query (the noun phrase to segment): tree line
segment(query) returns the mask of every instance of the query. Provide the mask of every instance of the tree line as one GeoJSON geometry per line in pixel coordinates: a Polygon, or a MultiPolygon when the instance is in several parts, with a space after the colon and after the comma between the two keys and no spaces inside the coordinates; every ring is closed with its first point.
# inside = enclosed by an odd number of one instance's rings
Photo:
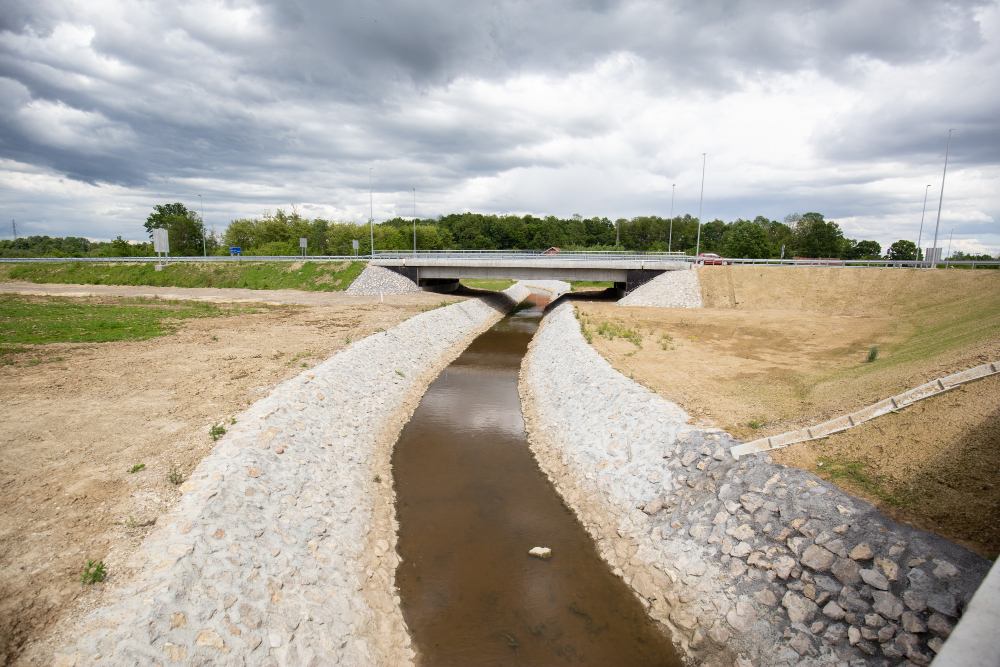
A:
{"type": "MultiPolygon", "coordinates": [[[[650,215],[616,219],[575,215],[569,218],[482,214],[470,212],[415,220],[396,218],[373,225],[374,243],[377,250],[411,250],[414,245],[414,226],[418,250],[469,249],[501,249],[542,250],[553,247],[569,250],[675,251],[693,255],[698,245],[698,219],[688,215],[666,218],[650,215]]],[[[308,255],[353,255],[353,240],[359,241],[358,255],[369,255],[371,246],[369,224],[303,218],[294,207],[257,217],[233,219],[221,235],[207,230],[200,216],[181,203],[156,205],[143,224],[151,239],[153,228],[167,228],[172,256],[227,255],[230,247],[240,247],[244,256],[300,255],[299,238],[306,238],[308,255]]],[[[896,241],[883,253],[879,242],[846,238],[838,224],[813,211],[803,215],[792,214],[779,221],[760,216],[728,222],[716,219],[701,225],[700,251],[717,253],[726,257],[755,259],[805,257],[815,258],[921,260],[922,252],[909,240],[896,241]]],[[[81,238],[52,239],[46,236],[0,241],[0,256],[153,256],[152,242],[131,244],[120,237],[110,242],[93,243],[81,238]]],[[[989,255],[963,256],[972,259],[992,259],[989,255]]]]}

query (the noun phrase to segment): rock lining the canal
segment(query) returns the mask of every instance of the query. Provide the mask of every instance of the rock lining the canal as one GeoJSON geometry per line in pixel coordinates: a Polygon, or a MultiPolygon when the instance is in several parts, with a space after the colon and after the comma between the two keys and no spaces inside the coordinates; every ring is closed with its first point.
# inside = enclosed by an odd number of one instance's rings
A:
{"type": "Polygon", "coordinates": [[[530,292],[519,283],[502,293],[419,314],[389,331],[371,335],[277,388],[245,411],[184,484],[182,500],[158,520],[129,565],[134,574],[113,571],[107,606],[99,607],[73,626],[72,643],[54,656],[56,665],[228,665],[235,666],[411,664],[414,656],[394,588],[396,530],[390,459],[395,440],[431,381],[480,333],[490,327],[530,292]]]}
{"type": "Polygon", "coordinates": [[[936,535],[895,524],[872,507],[807,472],[774,464],[765,453],[736,461],[727,453],[735,441],[722,430],[692,426],[685,411],[618,373],[583,340],[571,303],[563,301],[551,307],[524,360],[520,388],[530,444],[540,465],[595,539],[602,557],[632,587],[652,616],[670,629],[681,654],[698,663],[760,667],[786,665],[928,665],[945,640],[990,566],[990,562],[936,535]]]}
{"type": "Polygon", "coordinates": [[[644,306],[665,307],[702,308],[702,297],[700,283],[695,268],[686,270],[667,271],[650,281],[640,286],[618,301],[618,305],[629,306],[644,306]]]}
{"type": "Polygon", "coordinates": [[[420,288],[410,279],[385,267],[368,265],[352,283],[344,293],[352,295],[378,295],[382,294],[389,295],[406,294],[419,292],[420,288]]]}

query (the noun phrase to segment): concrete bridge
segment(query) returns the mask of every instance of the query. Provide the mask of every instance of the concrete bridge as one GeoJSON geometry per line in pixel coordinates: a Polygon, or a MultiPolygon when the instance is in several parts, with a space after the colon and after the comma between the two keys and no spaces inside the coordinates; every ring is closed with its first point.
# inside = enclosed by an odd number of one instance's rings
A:
{"type": "Polygon", "coordinates": [[[422,288],[435,291],[449,291],[457,288],[459,279],[509,279],[611,281],[623,293],[628,293],[666,271],[690,269],[683,253],[605,253],[561,251],[557,253],[510,251],[447,251],[397,252],[377,251],[370,264],[389,269],[412,280],[422,288]]]}

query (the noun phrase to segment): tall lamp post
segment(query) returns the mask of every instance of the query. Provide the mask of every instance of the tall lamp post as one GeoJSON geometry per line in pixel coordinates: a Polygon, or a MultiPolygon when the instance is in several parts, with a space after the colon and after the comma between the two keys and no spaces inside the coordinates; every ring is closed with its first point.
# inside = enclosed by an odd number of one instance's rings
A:
{"type": "Polygon", "coordinates": [[[370,168],[370,216],[369,220],[370,224],[370,242],[371,240],[370,255],[373,260],[374,258],[374,247],[373,224],[373,206],[372,183],[372,168],[370,168]]]}
{"type": "Polygon", "coordinates": [[[203,256],[207,258],[207,252],[205,235],[204,214],[203,199],[201,194],[198,194],[199,198],[202,215],[203,235],[203,256]]]}
{"type": "MultiPolygon", "coordinates": [[[[922,229],[924,221],[924,218],[928,193],[931,186],[932,185],[928,184],[925,189],[925,195],[922,212],[921,218],[920,229],[918,234],[917,253],[919,259],[922,235],[922,229]]],[[[926,260],[926,256],[924,259],[926,260]]]]}
{"type": "Polygon", "coordinates": [[[943,202],[943,194],[949,153],[950,151],[950,139],[953,129],[949,129],[948,140],[946,151],[946,157],[942,177],[942,183],[939,201],[939,206],[935,230],[934,241],[934,245],[932,251],[934,255],[932,259],[932,268],[936,268],[937,264],[937,250],[938,232],[943,202]]]}
{"type": "Polygon", "coordinates": [[[417,250],[416,229],[415,203],[415,188],[411,188],[413,191],[413,234],[414,250],[415,254],[417,250]]]}
{"type": "Polygon", "coordinates": [[[701,192],[699,206],[699,218],[696,248],[696,264],[697,262],[697,258],[700,253],[700,235],[702,223],[702,210],[704,189],[705,171],[707,158],[705,153],[703,153],[703,175],[701,187],[701,192]]]}
{"type": "Polygon", "coordinates": [[[671,210],[670,217],[670,230],[668,240],[668,254],[672,249],[672,230],[674,218],[674,197],[676,184],[672,184],[671,210]]]}

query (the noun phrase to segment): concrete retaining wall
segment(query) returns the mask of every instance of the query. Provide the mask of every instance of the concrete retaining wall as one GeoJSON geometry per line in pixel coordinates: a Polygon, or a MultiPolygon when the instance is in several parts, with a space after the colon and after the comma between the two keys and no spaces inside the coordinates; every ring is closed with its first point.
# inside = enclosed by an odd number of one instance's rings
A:
{"type": "Polygon", "coordinates": [[[399,433],[432,379],[477,336],[528,295],[526,287],[516,284],[498,296],[466,301],[416,316],[389,331],[371,335],[305,373],[282,384],[244,413],[185,483],[179,505],[159,519],[130,564],[135,576],[110,596],[116,600],[86,616],[74,634],[76,641],[56,654],[56,665],[238,665],[408,665],[413,658],[394,588],[396,528],[389,456],[399,433]]]}
{"type": "Polygon", "coordinates": [[[941,537],[895,524],[872,507],[807,472],[774,464],[765,453],[734,460],[729,451],[738,442],[720,430],[694,428],[683,410],[618,373],[582,339],[571,302],[553,303],[524,360],[520,386],[530,444],[540,465],[597,542],[602,557],[629,584],[654,617],[671,632],[680,654],[695,663],[726,666],[839,665],[928,664],[962,613],[991,563],[941,537]]]}

